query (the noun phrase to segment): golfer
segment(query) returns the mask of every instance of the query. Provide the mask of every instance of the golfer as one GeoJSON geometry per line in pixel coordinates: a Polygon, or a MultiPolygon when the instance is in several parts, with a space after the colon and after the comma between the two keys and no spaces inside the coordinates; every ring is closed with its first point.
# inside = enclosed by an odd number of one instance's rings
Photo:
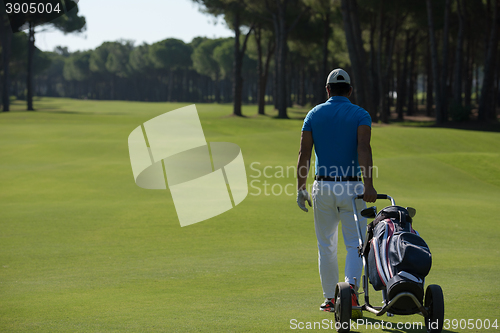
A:
{"type": "MultiPolygon", "coordinates": [[[[351,285],[352,299],[353,305],[358,305],[357,294],[362,272],[362,260],[357,253],[358,240],[352,205],[352,197],[357,194],[364,194],[363,200],[370,203],[376,200],[377,193],[373,186],[372,175],[372,153],[370,144],[371,134],[371,118],[368,112],[362,108],[351,103],[349,99],[353,91],[348,73],[342,69],[335,69],[328,75],[326,86],[329,99],[325,103],[317,105],[307,115],[303,123],[297,169],[298,189],[297,202],[299,207],[307,213],[306,200],[311,207],[311,199],[306,188],[307,177],[313,145],[315,149],[315,180],[312,187],[312,204],[314,211],[314,224],[318,243],[319,271],[325,301],[319,308],[323,311],[334,311],[335,287],[339,280],[339,275],[337,258],[338,226],[342,222],[342,233],[347,252],[345,267],[345,281],[351,285]]],[[[366,219],[358,216],[363,234],[366,228],[366,219]]],[[[364,202],[357,201],[358,212],[367,207],[364,202]]],[[[361,310],[353,311],[352,318],[361,318],[361,310]]]]}

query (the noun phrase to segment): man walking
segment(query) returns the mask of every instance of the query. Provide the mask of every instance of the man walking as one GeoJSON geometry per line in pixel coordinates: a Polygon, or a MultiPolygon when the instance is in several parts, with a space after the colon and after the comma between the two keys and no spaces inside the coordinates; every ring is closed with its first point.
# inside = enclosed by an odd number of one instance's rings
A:
{"type": "MultiPolygon", "coordinates": [[[[315,180],[312,187],[312,205],[314,209],[314,224],[318,243],[319,271],[325,301],[319,308],[324,311],[334,311],[335,288],[339,278],[337,257],[338,223],[342,223],[342,232],[347,252],[345,268],[345,281],[351,285],[353,306],[358,304],[356,293],[359,286],[362,270],[362,261],[357,252],[358,240],[352,205],[352,197],[357,194],[364,194],[363,200],[367,202],[375,202],[377,193],[374,188],[371,173],[373,166],[370,142],[371,136],[371,118],[367,111],[349,101],[353,90],[348,73],[342,69],[335,69],[328,75],[326,88],[329,99],[324,103],[318,105],[307,114],[303,124],[297,170],[298,188],[297,202],[300,208],[307,212],[306,200],[311,207],[311,199],[306,188],[306,183],[312,150],[314,144],[316,158],[315,167],[315,180]],[[361,180],[362,175],[364,184],[361,180]]],[[[364,234],[366,227],[366,219],[359,216],[359,221],[364,234]]],[[[357,201],[358,212],[366,207],[365,202],[357,201]]],[[[353,311],[353,318],[361,318],[361,310],[353,311]]]]}

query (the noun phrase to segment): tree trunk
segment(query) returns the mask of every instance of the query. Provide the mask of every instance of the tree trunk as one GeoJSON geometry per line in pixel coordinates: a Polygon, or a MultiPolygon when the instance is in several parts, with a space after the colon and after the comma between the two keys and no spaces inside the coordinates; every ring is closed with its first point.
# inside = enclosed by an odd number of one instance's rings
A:
{"type": "MultiPolygon", "coordinates": [[[[274,68],[272,82],[272,94],[274,109],[278,111],[278,93],[277,89],[278,81],[278,67],[277,65],[279,61],[278,58],[278,52],[276,49],[274,56],[274,68]]],[[[275,46],[277,42],[277,37],[275,35],[275,46]]],[[[275,33],[276,35],[276,31],[275,29],[275,33]]]]}
{"type": "Polygon", "coordinates": [[[475,94],[475,102],[477,107],[479,107],[480,100],[479,83],[479,66],[476,62],[475,67],[474,73],[475,77],[475,84],[474,88],[475,94]]]}
{"type": "Polygon", "coordinates": [[[489,38],[486,48],[486,56],[484,68],[484,75],[479,104],[479,108],[478,119],[483,121],[493,119],[495,114],[495,110],[492,110],[492,105],[491,100],[495,97],[493,96],[494,90],[495,62],[498,45],[498,31],[497,21],[499,6],[499,2],[495,1],[490,31],[489,38]]]}
{"type": "Polygon", "coordinates": [[[453,87],[453,104],[457,106],[462,106],[462,77],[463,55],[464,26],[463,0],[457,0],[457,14],[459,21],[459,28],[457,38],[457,42],[455,54],[454,82],[453,87]]]}
{"type": "MultiPolygon", "coordinates": [[[[319,77],[319,82],[325,82],[326,87],[326,79],[328,75],[328,70],[327,66],[328,58],[328,41],[330,37],[330,14],[328,11],[325,15],[323,22],[323,33],[322,50],[323,54],[321,71],[319,77]]],[[[320,84],[318,86],[318,103],[322,103],[326,100],[327,96],[326,95],[326,91],[325,87],[320,84]]]]}
{"type": "Polygon", "coordinates": [[[299,83],[298,104],[302,106],[306,105],[306,82],[305,67],[303,63],[301,63],[299,69],[300,76],[299,81],[299,83]]]}
{"type": "Polygon", "coordinates": [[[276,67],[277,80],[276,93],[276,102],[278,110],[278,118],[288,118],[287,111],[286,79],[286,74],[287,42],[287,37],[285,11],[285,5],[278,1],[278,13],[275,20],[276,50],[276,57],[277,61],[275,65],[276,67]]]}
{"type": "Polygon", "coordinates": [[[294,68],[294,64],[293,61],[287,61],[287,68],[286,73],[288,73],[286,82],[287,86],[286,92],[287,91],[286,97],[287,95],[287,107],[292,107],[293,105],[292,95],[294,84],[296,74],[295,71],[292,71],[292,68],[294,68]]]}
{"type": "Polygon", "coordinates": [[[464,103],[465,107],[470,107],[472,100],[472,85],[474,78],[473,74],[473,70],[474,58],[472,50],[472,40],[469,39],[467,42],[466,53],[466,73],[465,77],[464,96],[464,103]]]}
{"type": "Polygon", "coordinates": [[[2,60],[3,64],[2,87],[2,99],[3,111],[6,112],[10,110],[10,68],[11,42],[13,33],[12,32],[7,15],[2,12],[1,17],[0,30],[1,28],[1,34],[2,60]]]}
{"type": "Polygon", "coordinates": [[[388,114],[389,119],[391,115],[391,109],[394,105],[394,94],[393,94],[395,90],[395,79],[394,70],[395,69],[391,68],[388,75],[389,80],[388,85],[388,91],[391,93],[387,104],[388,114]]]}
{"type": "Polygon", "coordinates": [[[171,68],[168,72],[168,78],[167,95],[167,99],[165,99],[169,102],[172,102],[174,85],[174,74],[172,69],[171,68]]]}
{"type": "Polygon", "coordinates": [[[359,21],[357,13],[357,4],[355,0],[341,0],[341,6],[342,14],[347,43],[356,90],[357,101],[359,105],[367,110],[375,123],[377,120],[376,109],[372,106],[371,90],[370,85],[371,77],[367,80],[366,76],[367,72],[365,51],[364,50],[359,21]]]}
{"type": "Polygon", "coordinates": [[[233,28],[235,33],[234,56],[234,66],[233,71],[234,75],[233,82],[233,96],[234,100],[233,107],[233,114],[237,116],[241,116],[242,114],[241,110],[242,100],[242,91],[243,81],[241,73],[242,67],[242,60],[243,56],[240,50],[240,14],[237,10],[234,15],[233,24],[233,28]]]}
{"type": "Polygon", "coordinates": [[[34,27],[35,29],[34,23],[30,22],[29,23],[28,48],[28,62],[27,85],[27,111],[34,111],[33,104],[33,78],[34,74],[33,65],[34,52],[35,46],[34,47],[35,38],[34,33],[35,35],[34,27]]]}
{"type": "MultiPolygon", "coordinates": [[[[398,77],[397,102],[396,111],[398,116],[398,120],[402,121],[404,118],[403,114],[403,110],[406,104],[407,85],[408,69],[408,59],[410,48],[410,32],[406,30],[405,47],[402,61],[403,67],[402,72],[399,73],[398,77]]],[[[399,61],[398,63],[398,69],[399,67],[399,61]]]]}
{"type": "MultiPolygon", "coordinates": [[[[384,11],[383,8],[383,0],[380,2],[380,6],[378,16],[378,25],[379,29],[378,42],[378,50],[376,60],[376,66],[378,82],[377,82],[379,98],[379,110],[381,119],[383,123],[388,123],[388,117],[385,108],[387,101],[387,92],[385,88],[386,78],[383,77],[382,68],[382,50],[385,22],[383,18],[384,11]]],[[[386,39],[386,44],[388,44],[390,37],[390,32],[388,28],[388,36],[386,39]]]]}
{"type": "Polygon", "coordinates": [[[444,21],[443,36],[443,56],[441,76],[441,113],[441,121],[438,123],[443,123],[447,122],[448,118],[448,83],[448,65],[449,61],[448,57],[449,49],[449,16],[451,4],[451,0],[446,0],[445,7],[444,21]]]}
{"type": "Polygon", "coordinates": [[[434,80],[433,79],[433,72],[431,54],[430,49],[430,45],[428,45],[427,52],[426,62],[427,66],[427,80],[426,101],[426,115],[430,118],[433,114],[433,103],[434,105],[433,93],[434,89],[433,84],[434,80]]]}
{"type": "Polygon", "coordinates": [[[264,111],[265,105],[265,97],[269,75],[269,71],[271,59],[275,49],[275,45],[272,39],[268,40],[268,45],[266,59],[264,67],[264,71],[262,79],[261,90],[261,97],[260,104],[262,108],[262,112],[266,112],[264,111]]]}
{"type": "Polygon", "coordinates": [[[258,66],[257,85],[258,83],[257,92],[258,110],[258,114],[265,115],[265,99],[266,89],[268,78],[270,61],[274,51],[274,44],[272,39],[269,39],[267,45],[267,49],[265,62],[263,61],[262,56],[262,30],[259,26],[259,28],[255,30],[255,34],[258,54],[258,66]]]}
{"type": "Polygon", "coordinates": [[[364,91],[362,90],[361,83],[363,81],[362,76],[361,69],[359,66],[360,61],[359,59],[359,55],[356,49],[355,42],[355,38],[352,26],[350,11],[350,4],[349,0],[342,0],[341,5],[344,28],[349,55],[351,61],[352,73],[355,81],[359,88],[356,92],[358,102],[362,107],[366,106],[365,97],[364,91]]]}
{"type": "Polygon", "coordinates": [[[401,76],[402,78],[401,69],[401,50],[397,50],[396,53],[396,82],[397,80],[396,93],[397,98],[396,101],[396,106],[395,111],[397,115],[397,119],[399,120],[403,120],[402,110],[401,106],[401,102],[403,97],[403,94],[401,90],[402,85],[401,80],[402,82],[401,76]]]}
{"type": "Polygon", "coordinates": [[[389,123],[390,115],[390,107],[392,103],[392,95],[389,97],[389,91],[392,91],[389,86],[393,57],[393,52],[399,24],[400,23],[395,20],[393,30],[389,24],[386,29],[385,63],[385,65],[382,69],[382,50],[383,30],[385,19],[384,20],[382,1],[379,13],[379,24],[380,28],[379,41],[379,56],[377,60],[379,69],[379,80],[380,108],[381,120],[385,123],[389,123]]]}
{"type": "Polygon", "coordinates": [[[496,109],[497,111],[497,106],[500,106],[500,65],[499,67],[497,63],[496,66],[496,83],[495,92],[493,95],[493,113],[494,119],[497,119],[497,114],[496,109]]]}
{"type": "Polygon", "coordinates": [[[286,77],[287,42],[287,39],[290,32],[295,26],[305,10],[302,10],[292,23],[288,27],[286,22],[287,16],[287,7],[289,3],[289,0],[276,0],[276,8],[273,12],[269,7],[266,8],[272,12],[272,20],[274,28],[276,53],[275,54],[275,92],[274,96],[275,100],[275,106],[278,110],[278,118],[288,118],[287,111],[287,102],[288,102],[286,86],[287,86],[286,77]]]}
{"type": "Polygon", "coordinates": [[[436,42],[435,35],[434,21],[432,11],[432,0],[426,0],[428,21],[429,31],[429,37],[431,58],[433,81],[433,86],[435,93],[435,98],[436,122],[439,126],[444,122],[442,110],[442,92],[440,79],[439,72],[439,67],[437,50],[437,46],[436,42]]]}
{"type": "Polygon", "coordinates": [[[262,89],[263,81],[262,83],[263,71],[262,48],[262,40],[261,27],[257,26],[254,31],[255,41],[256,39],[257,53],[257,85],[258,83],[257,92],[258,114],[265,115],[264,106],[265,90],[262,89]]]}
{"type": "MultiPolygon", "coordinates": [[[[375,46],[375,32],[377,28],[377,20],[373,19],[370,31],[370,72],[372,79],[373,77],[373,82],[380,83],[379,75],[380,73],[379,68],[380,70],[379,64],[377,60],[375,46]]],[[[373,104],[378,107],[380,103],[380,98],[381,94],[378,88],[376,93],[373,94],[373,104]]]]}
{"type": "Polygon", "coordinates": [[[409,81],[408,94],[407,115],[410,116],[415,113],[415,97],[414,99],[417,76],[416,64],[417,60],[416,56],[417,40],[418,31],[416,31],[412,39],[410,60],[409,67],[409,81]]]}
{"type": "Polygon", "coordinates": [[[219,104],[221,103],[221,85],[220,76],[218,72],[216,75],[215,83],[214,81],[215,97],[215,102],[219,104]]]}

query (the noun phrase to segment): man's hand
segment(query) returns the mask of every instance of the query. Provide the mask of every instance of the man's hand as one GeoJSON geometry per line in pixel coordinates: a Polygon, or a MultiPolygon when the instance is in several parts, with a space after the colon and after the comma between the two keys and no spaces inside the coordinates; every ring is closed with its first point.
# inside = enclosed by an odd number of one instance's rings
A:
{"type": "Polygon", "coordinates": [[[366,202],[375,202],[377,198],[377,193],[373,186],[365,185],[364,189],[364,193],[363,200],[366,202]]]}
{"type": "Polygon", "coordinates": [[[308,210],[305,204],[306,200],[311,208],[312,204],[310,196],[307,190],[303,189],[302,190],[298,190],[297,199],[297,203],[298,205],[303,211],[308,212],[308,210]]]}

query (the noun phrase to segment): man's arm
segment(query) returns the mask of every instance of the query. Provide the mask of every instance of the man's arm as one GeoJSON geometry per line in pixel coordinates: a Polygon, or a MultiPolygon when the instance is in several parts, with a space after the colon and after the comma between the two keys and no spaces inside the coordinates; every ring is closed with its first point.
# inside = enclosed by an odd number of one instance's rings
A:
{"type": "Polygon", "coordinates": [[[364,184],[364,196],[363,200],[367,202],[376,202],[377,193],[373,186],[372,172],[373,166],[371,144],[370,146],[371,134],[371,127],[367,125],[362,125],[358,127],[357,135],[358,137],[358,148],[357,146],[359,164],[362,172],[364,184]]]}
{"type": "Polygon", "coordinates": [[[307,177],[309,170],[313,144],[312,132],[308,131],[302,131],[301,138],[299,154],[297,166],[297,190],[306,190],[306,183],[307,177]]]}

